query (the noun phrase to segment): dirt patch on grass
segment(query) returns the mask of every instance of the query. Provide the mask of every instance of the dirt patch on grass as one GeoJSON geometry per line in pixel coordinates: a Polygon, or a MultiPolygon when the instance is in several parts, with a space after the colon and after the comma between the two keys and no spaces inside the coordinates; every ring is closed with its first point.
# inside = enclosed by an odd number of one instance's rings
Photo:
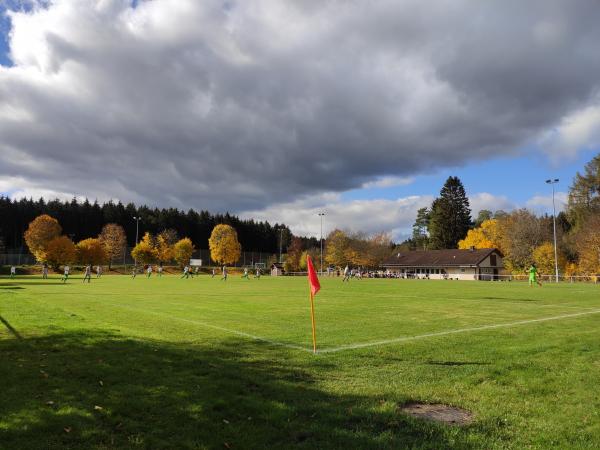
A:
{"type": "Polygon", "coordinates": [[[448,405],[440,404],[409,403],[401,407],[402,412],[413,417],[434,421],[450,425],[464,426],[470,424],[473,420],[473,414],[466,410],[448,405]]]}

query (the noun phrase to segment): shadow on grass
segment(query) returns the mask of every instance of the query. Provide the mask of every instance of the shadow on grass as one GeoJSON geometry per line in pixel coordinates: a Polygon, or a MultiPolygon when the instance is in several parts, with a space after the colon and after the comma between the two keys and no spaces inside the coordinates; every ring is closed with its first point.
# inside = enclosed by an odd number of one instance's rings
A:
{"type": "Polygon", "coordinates": [[[492,364],[488,362],[472,361],[426,361],[426,364],[430,365],[449,366],[463,366],[474,365],[479,366],[488,365],[492,364]]]}
{"type": "Polygon", "coordinates": [[[379,398],[347,394],[334,394],[324,391],[313,374],[325,377],[332,369],[324,359],[289,359],[266,345],[233,340],[211,346],[128,340],[108,334],[74,334],[70,333],[36,338],[0,340],[0,381],[3,391],[0,397],[0,448],[13,449],[38,448],[149,448],[403,448],[470,448],[466,429],[448,428],[402,416],[396,407],[382,411],[379,398]]]}
{"type": "Polygon", "coordinates": [[[0,315],[0,321],[14,337],[20,340],[24,339],[23,338],[19,333],[5,318],[0,315]]]}

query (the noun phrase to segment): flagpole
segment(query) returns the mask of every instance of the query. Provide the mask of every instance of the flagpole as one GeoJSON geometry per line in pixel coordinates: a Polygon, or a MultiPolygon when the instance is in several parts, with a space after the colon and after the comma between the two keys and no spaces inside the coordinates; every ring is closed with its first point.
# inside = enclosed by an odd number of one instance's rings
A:
{"type": "Polygon", "coordinates": [[[316,348],[316,328],[315,324],[314,305],[314,298],[311,291],[310,296],[311,315],[312,329],[313,349],[313,353],[317,354],[316,353],[317,351],[316,348]]]}

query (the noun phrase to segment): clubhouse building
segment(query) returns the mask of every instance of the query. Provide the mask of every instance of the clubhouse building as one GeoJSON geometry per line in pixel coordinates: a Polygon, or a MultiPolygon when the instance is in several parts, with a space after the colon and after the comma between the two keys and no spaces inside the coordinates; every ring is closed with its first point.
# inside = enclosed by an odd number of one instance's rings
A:
{"type": "Polygon", "coordinates": [[[458,249],[415,251],[396,253],[385,261],[382,266],[387,272],[403,278],[451,279],[456,280],[497,280],[503,268],[503,254],[497,249],[476,249],[472,248],[466,250],[458,249]]]}

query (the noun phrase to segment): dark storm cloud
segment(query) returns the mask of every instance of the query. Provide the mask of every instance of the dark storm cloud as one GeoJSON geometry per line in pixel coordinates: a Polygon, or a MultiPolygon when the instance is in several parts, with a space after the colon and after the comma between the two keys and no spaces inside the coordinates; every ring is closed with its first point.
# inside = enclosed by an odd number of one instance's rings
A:
{"type": "Polygon", "coordinates": [[[405,176],[467,161],[514,153],[570,116],[591,107],[600,86],[600,56],[596,43],[600,41],[600,11],[596,1],[460,2],[257,1],[232,2],[183,0],[142,2],[134,9],[128,1],[101,0],[94,2],[57,1],[46,7],[12,15],[11,51],[14,67],[0,69],[0,189],[30,193],[43,191],[148,202],[152,204],[238,210],[258,209],[314,192],[347,190],[384,175],[405,176]]]}

